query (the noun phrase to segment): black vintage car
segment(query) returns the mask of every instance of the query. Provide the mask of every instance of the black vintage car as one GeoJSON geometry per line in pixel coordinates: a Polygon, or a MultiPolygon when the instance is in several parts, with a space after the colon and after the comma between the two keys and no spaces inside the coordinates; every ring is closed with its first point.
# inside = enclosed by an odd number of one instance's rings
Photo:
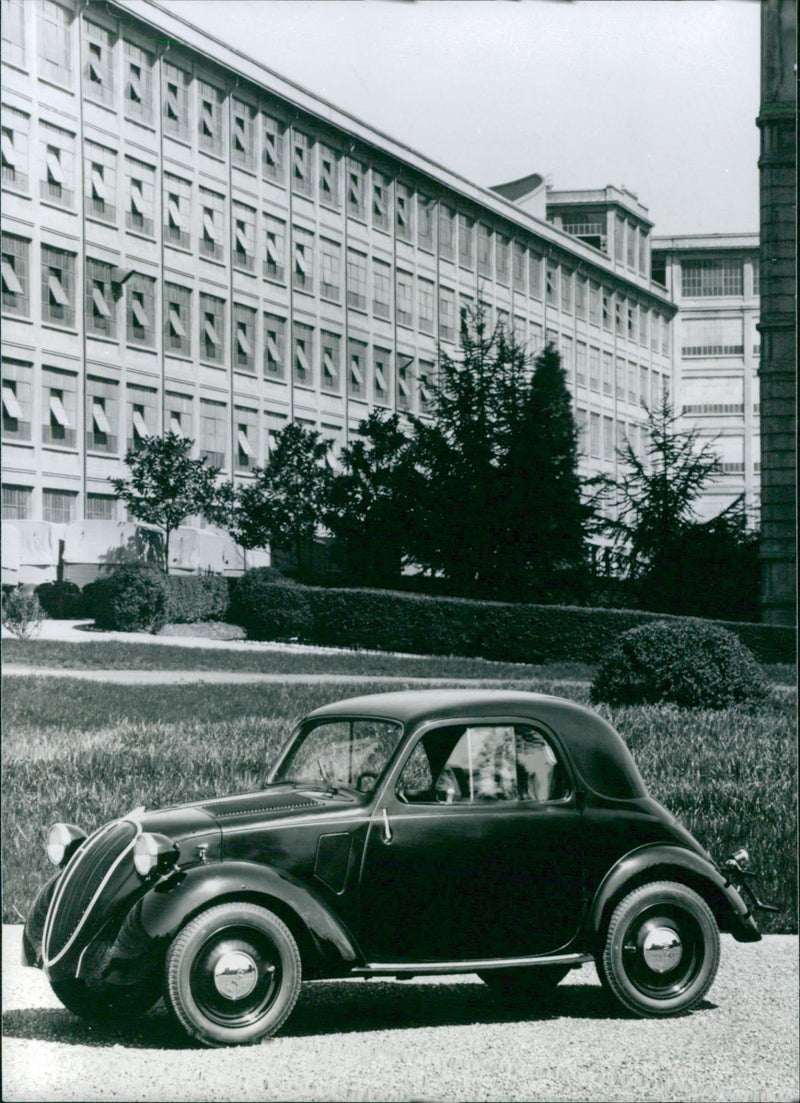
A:
{"type": "Polygon", "coordinates": [[[719,865],[647,791],[621,737],[598,714],[565,700],[536,694],[475,690],[393,692],[361,697],[319,708],[299,723],[259,792],[147,812],[141,807],[87,836],[75,826],[55,824],[46,847],[59,872],[39,891],[24,929],[25,964],[43,967],[56,995],[70,1010],[86,1018],[133,1018],[163,995],[185,1030],[208,1045],[251,1043],[280,1029],[295,1004],[302,979],[476,973],[498,993],[533,1003],[576,967],[593,960],[602,982],[623,1006],[635,1014],[662,1016],[686,1012],[702,1000],[718,969],[720,929],[745,942],[761,938],[742,891],[760,906],[745,882],[746,851],[719,865]]]}

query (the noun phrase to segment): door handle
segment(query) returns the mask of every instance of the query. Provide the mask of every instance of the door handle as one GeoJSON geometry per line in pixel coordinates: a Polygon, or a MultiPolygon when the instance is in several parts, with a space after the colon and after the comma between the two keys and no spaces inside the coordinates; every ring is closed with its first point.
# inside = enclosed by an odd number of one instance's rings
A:
{"type": "Polygon", "coordinates": [[[382,841],[387,845],[391,843],[393,836],[390,825],[387,810],[384,808],[382,813],[383,825],[382,841]]]}

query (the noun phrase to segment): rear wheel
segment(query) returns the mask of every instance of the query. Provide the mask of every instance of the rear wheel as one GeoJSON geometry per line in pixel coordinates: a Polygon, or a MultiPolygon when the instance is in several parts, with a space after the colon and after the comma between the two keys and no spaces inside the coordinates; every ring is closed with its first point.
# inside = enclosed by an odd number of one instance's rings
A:
{"type": "Polygon", "coordinates": [[[679,883],[665,881],[646,884],[628,894],[614,910],[607,931],[602,958],[598,963],[598,973],[618,1001],[629,1010],[640,1016],[665,1016],[685,1013],[698,1004],[713,983],[719,963],[720,943],[716,921],[707,903],[693,890],[679,883]]]}
{"type": "Polygon", "coordinates": [[[141,983],[130,986],[119,986],[106,984],[90,985],[84,980],[73,978],[50,981],[52,990],[67,1009],[83,1019],[97,1023],[130,1021],[140,1017],[156,1003],[161,995],[161,973],[157,970],[141,983]]]}
{"type": "Polygon", "coordinates": [[[569,971],[568,967],[552,965],[553,966],[535,966],[479,971],[478,976],[494,993],[503,998],[516,1003],[533,1003],[550,995],[569,971]]]}
{"type": "Polygon", "coordinates": [[[168,950],[166,961],[167,997],[170,1007],[185,1030],[205,1044],[212,1046],[252,1043],[272,1034],[282,1026],[294,1007],[301,985],[301,960],[295,940],[283,921],[265,908],[246,902],[231,902],[212,907],[194,918],[178,935],[168,950]]]}

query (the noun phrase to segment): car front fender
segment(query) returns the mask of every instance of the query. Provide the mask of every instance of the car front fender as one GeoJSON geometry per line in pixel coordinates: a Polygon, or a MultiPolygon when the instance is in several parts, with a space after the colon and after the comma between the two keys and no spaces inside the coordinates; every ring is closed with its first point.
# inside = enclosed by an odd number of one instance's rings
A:
{"type": "Polygon", "coordinates": [[[695,888],[706,900],[713,911],[721,930],[732,933],[739,942],[760,941],[761,935],[747,905],[736,888],[719,869],[700,855],[681,847],[669,845],[650,845],[637,848],[620,859],[606,875],[597,890],[591,905],[587,922],[587,939],[593,946],[602,936],[614,906],[625,893],[646,881],[657,879],[676,880],[695,888]]]}
{"type": "Polygon", "coordinates": [[[249,899],[275,909],[295,931],[306,932],[320,965],[348,967],[363,959],[355,941],[339,918],[307,887],[283,872],[270,867],[242,861],[197,866],[154,887],[136,906],[136,922],[148,940],[170,940],[192,915],[224,899],[249,899]]]}

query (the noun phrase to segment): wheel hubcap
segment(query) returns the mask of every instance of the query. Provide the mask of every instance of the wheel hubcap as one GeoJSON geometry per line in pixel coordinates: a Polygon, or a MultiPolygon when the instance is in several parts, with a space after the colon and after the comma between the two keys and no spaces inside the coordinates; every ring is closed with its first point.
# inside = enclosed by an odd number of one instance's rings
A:
{"type": "Polygon", "coordinates": [[[250,955],[242,951],[234,950],[222,954],[214,967],[213,979],[218,992],[229,1000],[239,1000],[250,994],[256,985],[258,978],[258,969],[256,963],[250,955]]]}
{"type": "Polygon", "coordinates": [[[642,948],[643,957],[648,967],[657,973],[665,973],[676,967],[681,959],[683,951],[681,940],[677,932],[669,927],[656,927],[647,932],[642,948]]]}

